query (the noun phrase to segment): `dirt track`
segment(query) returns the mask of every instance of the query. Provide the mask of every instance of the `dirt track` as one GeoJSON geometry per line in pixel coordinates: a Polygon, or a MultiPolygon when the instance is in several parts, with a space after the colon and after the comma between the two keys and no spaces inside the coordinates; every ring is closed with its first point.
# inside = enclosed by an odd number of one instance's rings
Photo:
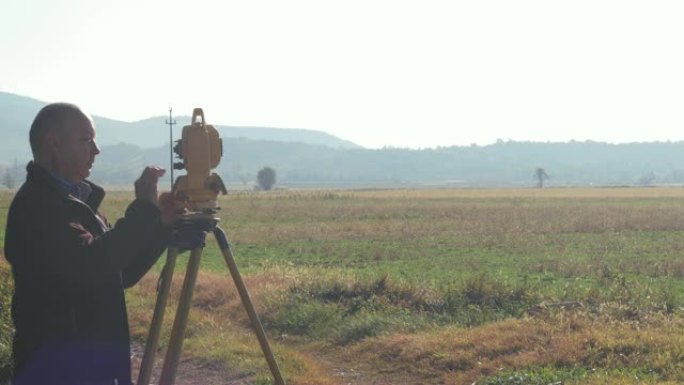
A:
{"type": "MultiPolygon", "coordinates": [[[[184,359],[181,357],[176,376],[175,385],[251,385],[255,383],[255,376],[251,373],[226,373],[225,370],[216,365],[209,363],[202,362],[196,359],[184,359]]],[[[133,380],[136,381],[138,373],[144,347],[134,342],[132,346],[133,356],[132,362],[133,368],[133,380]]],[[[163,355],[159,354],[155,358],[155,366],[152,375],[151,384],[158,384],[160,374],[163,360],[163,355]]]]}

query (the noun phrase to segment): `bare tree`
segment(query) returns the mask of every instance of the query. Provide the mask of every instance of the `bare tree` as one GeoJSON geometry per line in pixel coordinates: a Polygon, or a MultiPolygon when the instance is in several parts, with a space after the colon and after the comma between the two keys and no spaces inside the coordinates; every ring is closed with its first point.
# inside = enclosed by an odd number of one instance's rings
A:
{"type": "Polygon", "coordinates": [[[16,158],[15,158],[12,166],[2,167],[0,168],[0,172],[2,172],[2,178],[1,183],[8,189],[14,189],[17,185],[20,179],[20,169],[19,164],[16,158]]]}
{"type": "Polygon", "coordinates": [[[546,180],[550,178],[549,176],[544,169],[545,168],[537,167],[534,172],[533,178],[537,180],[537,187],[539,188],[543,188],[543,185],[546,180]]]}
{"type": "Polygon", "coordinates": [[[10,168],[5,168],[2,178],[2,184],[8,189],[13,189],[16,185],[16,178],[15,178],[13,170],[10,168]]]}
{"type": "Polygon", "coordinates": [[[232,168],[232,170],[234,174],[240,181],[243,185],[248,185],[246,184],[250,181],[250,177],[249,175],[244,169],[241,164],[237,163],[235,163],[232,168]]]}
{"type": "Polygon", "coordinates": [[[643,186],[649,186],[653,184],[653,183],[656,179],[655,172],[651,171],[641,175],[637,181],[637,184],[643,186]]]}

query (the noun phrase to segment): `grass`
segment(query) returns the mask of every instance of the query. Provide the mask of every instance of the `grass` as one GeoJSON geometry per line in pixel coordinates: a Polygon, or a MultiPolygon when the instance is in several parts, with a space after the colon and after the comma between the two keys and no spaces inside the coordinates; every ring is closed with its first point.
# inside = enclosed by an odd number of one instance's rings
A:
{"type": "Polygon", "coordinates": [[[0,260],[0,349],[0,384],[2,384],[9,378],[12,371],[11,356],[11,348],[13,328],[12,327],[10,310],[11,302],[11,297],[13,290],[13,284],[9,267],[3,260],[0,260]]]}
{"type": "MultiPolygon", "coordinates": [[[[598,189],[291,191],[231,194],[221,199],[221,223],[233,242],[234,253],[289,384],[373,383],[478,384],[671,384],[684,382],[684,332],[684,259],[684,188],[616,188],[598,189]]],[[[212,240],[206,246],[183,353],[253,377],[258,384],[270,381],[265,363],[217,246],[212,240]]],[[[127,293],[133,340],[143,342],[150,320],[160,262],[137,287],[127,293]]],[[[131,193],[118,192],[109,195],[103,208],[110,220],[122,215],[131,193]]],[[[187,252],[179,261],[172,294],[177,296],[187,252]]],[[[168,337],[174,304],[169,306],[163,338],[168,337]]],[[[5,211],[10,195],[2,195],[0,209],[5,211]]]]}

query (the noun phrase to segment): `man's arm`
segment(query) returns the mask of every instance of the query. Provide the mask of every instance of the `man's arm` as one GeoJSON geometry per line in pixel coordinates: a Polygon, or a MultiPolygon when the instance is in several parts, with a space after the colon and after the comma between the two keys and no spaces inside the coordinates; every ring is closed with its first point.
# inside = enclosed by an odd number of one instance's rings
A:
{"type": "Polygon", "coordinates": [[[36,264],[35,268],[50,275],[59,275],[72,282],[96,284],[123,270],[157,239],[162,228],[159,208],[145,201],[136,200],[127,208],[125,216],[117,221],[114,228],[99,236],[95,237],[79,223],[64,221],[65,215],[54,218],[47,218],[39,225],[38,238],[41,242],[30,247],[38,247],[39,251],[28,255],[42,256],[40,260],[32,261],[36,264]]]}
{"type": "Polygon", "coordinates": [[[136,284],[149,270],[157,261],[163,252],[167,248],[171,235],[171,229],[168,227],[163,227],[150,245],[143,250],[126,266],[122,272],[122,277],[124,288],[129,288],[136,284]]]}
{"type": "MultiPolygon", "coordinates": [[[[61,276],[67,280],[77,283],[96,284],[104,279],[110,279],[116,274],[123,271],[134,262],[135,258],[143,256],[150,246],[159,243],[159,237],[163,230],[162,215],[157,200],[157,181],[165,170],[159,168],[147,167],[135,184],[137,198],[127,209],[124,217],[118,220],[114,228],[95,238],[81,223],[68,221],[73,215],[74,207],[46,218],[16,218],[23,224],[18,227],[34,236],[37,242],[24,242],[25,246],[34,250],[26,255],[36,256],[36,260],[22,262],[34,266],[31,268],[44,274],[61,276]]],[[[144,260],[143,265],[150,262],[144,260]]]]}
{"type": "Polygon", "coordinates": [[[172,236],[172,225],[176,218],[176,212],[174,199],[172,193],[163,193],[159,195],[157,204],[160,210],[162,226],[159,231],[154,240],[148,247],[141,251],[139,256],[135,257],[127,267],[122,271],[122,276],[124,287],[128,288],[136,284],[154,264],[162,253],[167,248],[172,236]]]}

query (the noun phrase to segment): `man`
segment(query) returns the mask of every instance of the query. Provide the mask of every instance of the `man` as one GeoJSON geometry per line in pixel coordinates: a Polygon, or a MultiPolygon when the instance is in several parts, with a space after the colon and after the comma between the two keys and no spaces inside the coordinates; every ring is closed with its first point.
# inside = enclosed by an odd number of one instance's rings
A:
{"type": "Polygon", "coordinates": [[[5,254],[12,267],[15,286],[12,307],[12,315],[16,331],[13,346],[13,357],[15,365],[14,385],[61,384],[68,385],[130,385],[131,379],[129,332],[123,289],[133,285],[148,271],[165,249],[173,219],[172,203],[160,205],[157,194],[157,182],[164,172],[161,168],[147,167],[135,184],[135,199],[128,207],[124,216],[112,229],[97,210],[104,196],[104,189],[86,180],[99,150],[95,142],[95,129],[92,119],[77,106],[65,103],[46,105],[35,117],[30,130],[30,142],[34,160],[27,165],[27,177],[10,206],[6,229],[5,254]]]}

